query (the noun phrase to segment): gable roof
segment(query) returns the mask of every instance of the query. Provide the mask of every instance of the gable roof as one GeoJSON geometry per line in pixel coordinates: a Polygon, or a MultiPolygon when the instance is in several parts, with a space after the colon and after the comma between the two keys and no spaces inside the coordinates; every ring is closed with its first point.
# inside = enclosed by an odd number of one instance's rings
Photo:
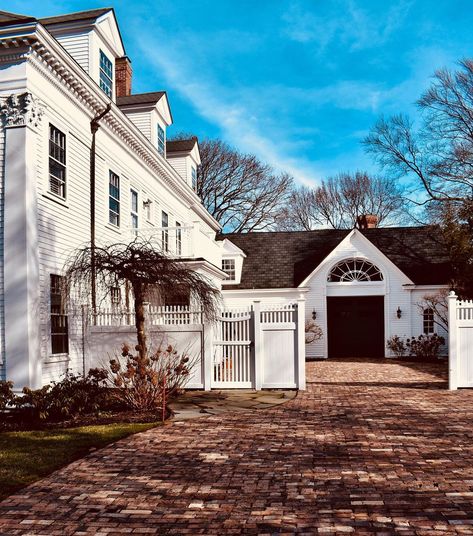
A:
{"type": "Polygon", "coordinates": [[[5,11],[0,11],[0,25],[5,26],[12,24],[20,23],[25,22],[32,22],[36,20],[34,17],[22,15],[5,11]]]}
{"type": "Polygon", "coordinates": [[[195,146],[197,142],[197,137],[194,137],[190,139],[180,140],[172,140],[166,141],[166,153],[185,152],[190,152],[195,146]]]}
{"type": "Polygon", "coordinates": [[[117,106],[123,106],[139,104],[148,104],[153,105],[157,103],[166,93],[165,91],[157,91],[159,92],[154,92],[138,94],[117,97],[117,106]]]}
{"type": "MultiPolygon", "coordinates": [[[[242,277],[239,285],[232,285],[231,289],[296,288],[350,232],[350,230],[321,229],[313,231],[237,233],[220,235],[220,239],[227,238],[244,251],[247,256],[243,264],[242,277]]],[[[451,277],[451,267],[447,252],[435,228],[431,227],[400,227],[398,228],[379,228],[363,230],[360,232],[416,284],[447,284],[451,277]]]]}
{"type": "Polygon", "coordinates": [[[110,7],[102,8],[82,11],[65,14],[56,16],[41,18],[38,20],[45,26],[55,24],[59,24],[68,22],[72,22],[88,20],[93,21],[105,14],[114,10],[110,7]]]}

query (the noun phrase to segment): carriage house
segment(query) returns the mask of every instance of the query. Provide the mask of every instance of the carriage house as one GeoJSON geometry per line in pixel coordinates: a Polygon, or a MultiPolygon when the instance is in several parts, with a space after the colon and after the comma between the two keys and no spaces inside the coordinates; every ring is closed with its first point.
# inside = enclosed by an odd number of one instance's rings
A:
{"type": "Polygon", "coordinates": [[[385,341],[393,335],[409,337],[437,332],[446,338],[446,333],[436,321],[432,310],[424,304],[424,296],[436,294],[447,288],[451,277],[448,256],[434,229],[428,227],[394,228],[376,228],[369,218],[361,218],[359,230],[324,230],[221,235],[224,245],[223,268],[231,278],[223,284],[223,295],[227,304],[234,306],[256,299],[268,304],[284,300],[290,302],[305,297],[306,319],[317,323],[322,328],[323,338],[306,345],[307,358],[350,357],[378,357],[390,356],[385,341]]]}

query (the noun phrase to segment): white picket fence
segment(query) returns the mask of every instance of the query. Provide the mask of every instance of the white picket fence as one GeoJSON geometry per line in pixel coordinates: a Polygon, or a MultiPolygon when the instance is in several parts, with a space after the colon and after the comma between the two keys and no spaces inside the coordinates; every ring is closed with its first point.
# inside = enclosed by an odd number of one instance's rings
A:
{"type": "MultiPolygon", "coordinates": [[[[151,335],[155,337],[165,334],[175,340],[188,340],[181,337],[201,338],[192,345],[198,350],[200,362],[191,387],[212,388],[294,388],[305,389],[305,373],[304,300],[298,300],[298,303],[263,306],[258,300],[243,308],[224,308],[214,325],[205,325],[202,311],[185,306],[146,306],[145,316],[151,335]]],[[[129,339],[133,332],[135,320],[133,312],[101,308],[91,319],[90,333],[95,348],[99,348],[102,354],[107,352],[107,348],[117,347],[123,342],[126,332],[129,339]]]]}
{"type": "Polygon", "coordinates": [[[473,300],[458,300],[454,292],[451,292],[448,298],[449,320],[449,389],[454,390],[460,387],[473,387],[473,300]]]}
{"type": "MultiPolygon", "coordinates": [[[[153,306],[145,304],[145,313],[147,321],[152,325],[178,325],[203,324],[203,312],[198,309],[192,309],[188,306],[153,306]]],[[[104,308],[98,310],[93,317],[93,325],[98,326],[133,326],[135,323],[135,316],[134,311],[127,311],[111,308],[104,308]]]]}

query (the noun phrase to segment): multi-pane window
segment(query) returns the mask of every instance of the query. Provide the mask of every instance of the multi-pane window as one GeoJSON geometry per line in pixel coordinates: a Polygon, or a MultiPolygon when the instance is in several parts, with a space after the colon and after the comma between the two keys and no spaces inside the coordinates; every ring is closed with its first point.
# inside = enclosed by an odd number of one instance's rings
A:
{"type": "Polygon", "coordinates": [[[165,156],[165,132],[163,128],[158,123],[157,132],[157,141],[158,151],[161,155],[165,156]]]}
{"type": "Polygon", "coordinates": [[[138,215],[138,194],[135,190],[131,189],[130,191],[131,211],[131,227],[134,229],[138,229],[139,218],[138,215]]]}
{"type": "Polygon", "coordinates": [[[49,190],[54,194],[59,196],[64,199],[66,198],[66,138],[65,134],[51,124],[49,126],[49,190]]]}
{"type": "Polygon", "coordinates": [[[169,224],[169,217],[167,213],[163,211],[162,212],[162,250],[166,252],[169,250],[169,232],[167,228],[168,228],[169,224]]]}
{"type": "Polygon", "coordinates": [[[65,304],[63,282],[64,280],[62,276],[51,274],[50,277],[50,318],[51,340],[51,354],[64,354],[68,353],[68,319],[65,304]]]}
{"type": "Polygon", "coordinates": [[[105,92],[107,96],[112,97],[113,79],[113,65],[109,58],[105,54],[101,49],[100,51],[100,88],[105,92]]]}
{"type": "Polygon", "coordinates": [[[119,176],[110,170],[109,173],[109,222],[116,226],[120,226],[120,180],[119,176]]]}
{"type": "Polygon", "coordinates": [[[234,281],[236,280],[235,259],[223,259],[222,262],[222,271],[223,271],[227,274],[228,278],[228,280],[234,281]]]}
{"type": "Polygon", "coordinates": [[[423,330],[424,334],[430,334],[434,333],[434,312],[432,308],[427,308],[423,310],[423,330]]]}
{"type": "Polygon", "coordinates": [[[180,223],[176,221],[176,255],[181,255],[182,253],[182,234],[181,223],[180,223]]]}
{"type": "Polygon", "coordinates": [[[121,292],[119,287],[113,286],[110,290],[110,297],[112,305],[119,305],[121,301],[121,292]]]}
{"type": "Polygon", "coordinates": [[[191,169],[192,188],[193,188],[195,192],[197,189],[197,173],[196,168],[192,166],[191,169]]]}

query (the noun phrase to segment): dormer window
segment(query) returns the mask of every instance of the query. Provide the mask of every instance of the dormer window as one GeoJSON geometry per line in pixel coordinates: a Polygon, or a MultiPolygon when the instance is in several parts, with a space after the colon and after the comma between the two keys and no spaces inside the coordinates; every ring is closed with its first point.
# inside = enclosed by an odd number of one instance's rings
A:
{"type": "Polygon", "coordinates": [[[157,132],[157,143],[158,151],[163,157],[165,154],[165,132],[163,128],[158,123],[157,132]]]}
{"type": "Polygon", "coordinates": [[[222,259],[222,270],[228,277],[227,281],[235,281],[236,279],[235,259],[222,259]]]}
{"type": "Polygon", "coordinates": [[[105,54],[101,49],[100,52],[100,87],[108,97],[112,98],[113,82],[113,65],[109,58],[105,54]]]}

